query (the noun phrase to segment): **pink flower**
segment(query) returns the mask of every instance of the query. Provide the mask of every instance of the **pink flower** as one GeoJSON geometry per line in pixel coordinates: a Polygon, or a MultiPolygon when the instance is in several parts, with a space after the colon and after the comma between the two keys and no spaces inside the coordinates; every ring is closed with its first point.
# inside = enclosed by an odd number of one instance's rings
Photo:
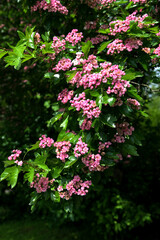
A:
{"type": "Polygon", "coordinates": [[[88,191],[89,186],[93,183],[90,181],[84,181],[84,183],[78,175],[75,176],[74,176],[73,180],[71,180],[66,186],[66,190],[68,191],[61,192],[59,193],[61,198],[66,198],[64,199],[69,200],[73,194],[76,195],[85,196],[88,191]]]}
{"type": "Polygon", "coordinates": [[[71,101],[72,96],[73,98],[74,91],[72,90],[73,91],[68,91],[68,90],[66,87],[63,91],[62,89],[62,92],[58,94],[58,96],[57,100],[62,102],[64,104],[68,102],[70,99],[71,101]]]}
{"type": "Polygon", "coordinates": [[[59,0],[51,0],[51,3],[49,4],[44,0],[40,1],[37,1],[35,5],[32,8],[31,6],[31,11],[37,11],[39,9],[48,10],[48,12],[59,12],[66,15],[68,14],[68,11],[66,7],[61,4],[59,0]]]}
{"type": "Polygon", "coordinates": [[[40,140],[39,147],[41,148],[45,148],[46,146],[51,147],[53,145],[54,141],[52,138],[47,137],[44,135],[43,135],[38,139],[40,140]]]}
{"type": "Polygon", "coordinates": [[[69,157],[68,153],[70,149],[71,145],[72,144],[68,141],[65,141],[61,142],[56,142],[54,143],[54,147],[56,147],[57,159],[58,157],[61,161],[62,159],[62,162],[65,162],[65,159],[69,157]]]}
{"type": "Polygon", "coordinates": [[[79,34],[77,29],[73,29],[70,33],[69,32],[65,39],[67,41],[73,44],[71,45],[74,46],[80,41],[81,41],[81,40],[83,37],[83,35],[81,31],[79,34]]]}
{"type": "Polygon", "coordinates": [[[55,68],[51,69],[54,70],[57,72],[59,72],[61,70],[65,71],[69,69],[72,65],[72,61],[70,59],[62,58],[58,63],[55,68]]]}
{"type": "Polygon", "coordinates": [[[83,163],[88,167],[89,171],[103,171],[107,168],[109,167],[105,166],[105,167],[100,165],[101,157],[101,155],[99,154],[93,155],[95,154],[90,154],[86,157],[83,157],[82,160],[83,163]]]}
{"type": "Polygon", "coordinates": [[[75,146],[74,151],[75,158],[76,157],[80,157],[82,155],[86,154],[89,150],[86,143],[84,142],[82,142],[81,137],[78,139],[78,141],[75,146]]]}
{"type": "Polygon", "coordinates": [[[13,162],[20,166],[24,165],[23,164],[23,161],[22,160],[20,161],[16,159],[19,158],[19,157],[22,152],[23,151],[17,150],[19,149],[15,149],[11,152],[14,154],[11,154],[8,158],[8,160],[12,161],[10,160],[16,160],[13,162]]]}

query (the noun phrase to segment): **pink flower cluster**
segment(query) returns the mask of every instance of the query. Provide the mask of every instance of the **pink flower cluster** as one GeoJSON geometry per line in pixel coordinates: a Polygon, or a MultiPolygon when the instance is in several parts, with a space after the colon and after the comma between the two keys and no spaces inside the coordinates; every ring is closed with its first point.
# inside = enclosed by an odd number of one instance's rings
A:
{"type": "Polygon", "coordinates": [[[73,44],[71,45],[74,46],[79,42],[80,42],[83,37],[83,35],[81,31],[79,34],[77,29],[74,29],[69,33],[68,34],[65,39],[67,39],[65,40],[73,44]]]}
{"type": "Polygon", "coordinates": [[[97,23],[97,21],[89,21],[85,22],[84,30],[85,29],[86,30],[96,29],[97,23]]]}
{"type": "Polygon", "coordinates": [[[34,179],[34,180],[30,185],[31,188],[35,188],[37,192],[37,193],[46,192],[49,187],[50,189],[49,183],[52,184],[54,184],[52,183],[56,180],[54,179],[53,179],[49,181],[49,179],[45,177],[40,177],[40,175],[38,172],[36,175],[36,179],[34,179]]]}
{"type": "Polygon", "coordinates": [[[51,138],[47,137],[44,135],[43,135],[38,139],[40,140],[39,147],[41,148],[45,148],[46,146],[50,147],[54,144],[54,140],[51,138]]]}
{"type": "Polygon", "coordinates": [[[90,40],[91,41],[93,45],[98,44],[102,42],[107,39],[107,36],[100,34],[99,34],[96,36],[91,38],[87,38],[86,41],[90,40]]]}
{"type": "Polygon", "coordinates": [[[138,49],[140,45],[141,47],[143,43],[140,39],[134,38],[128,38],[130,39],[126,39],[125,43],[125,47],[127,51],[132,51],[134,49],[138,49]]]}
{"type": "Polygon", "coordinates": [[[66,186],[66,190],[68,191],[61,192],[63,191],[62,189],[64,188],[59,188],[60,193],[59,193],[61,198],[66,198],[64,199],[69,200],[73,194],[76,195],[85,196],[88,191],[89,186],[93,183],[90,181],[84,181],[84,183],[78,175],[76,176],[74,176],[73,180],[71,180],[66,186]]]}
{"type": "MultiPolygon", "coordinates": [[[[89,88],[91,89],[96,88],[102,83],[106,83],[109,78],[113,78],[114,80],[118,80],[123,82],[121,79],[124,74],[125,76],[125,72],[119,69],[118,66],[119,65],[113,65],[110,63],[105,62],[100,64],[100,66],[102,69],[100,72],[96,73],[91,73],[91,71],[99,67],[95,56],[94,55],[90,55],[88,59],[89,60],[83,61],[83,59],[79,59],[79,62],[82,63],[83,66],[82,71],[78,71],[75,75],[70,81],[70,82],[73,86],[75,83],[78,89],[81,85],[82,87],[83,85],[84,89],[89,88]]],[[[113,80],[113,84],[115,83],[113,80]]]]}
{"type": "Polygon", "coordinates": [[[51,0],[51,3],[49,4],[44,0],[40,1],[37,1],[35,5],[32,8],[31,6],[31,11],[37,11],[39,9],[48,10],[48,12],[59,12],[66,15],[68,14],[68,11],[66,7],[61,4],[59,0],[51,0]]]}
{"type": "Polygon", "coordinates": [[[64,50],[65,50],[66,41],[64,39],[60,40],[60,38],[59,38],[55,36],[54,38],[53,36],[53,43],[51,44],[51,48],[53,48],[55,52],[55,54],[57,54],[64,50]]]}
{"type": "Polygon", "coordinates": [[[58,94],[58,96],[57,100],[62,102],[64,104],[68,102],[70,99],[71,101],[72,96],[73,98],[74,92],[73,90],[69,91],[68,90],[66,87],[63,91],[62,89],[62,92],[58,94]]]}
{"type": "Polygon", "coordinates": [[[133,4],[139,3],[143,4],[147,2],[147,0],[129,0],[135,3],[133,4]]]}
{"type": "Polygon", "coordinates": [[[77,111],[83,110],[83,116],[85,115],[88,117],[86,118],[92,119],[93,117],[98,118],[101,112],[99,108],[100,107],[96,107],[96,102],[92,100],[88,99],[85,98],[85,94],[83,91],[78,97],[74,97],[73,100],[70,100],[71,106],[76,108],[77,111]]]}
{"type": "Polygon", "coordinates": [[[140,103],[135,99],[128,98],[127,100],[127,104],[133,108],[138,110],[139,108],[140,110],[140,103]]]}
{"type": "Polygon", "coordinates": [[[14,161],[17,165],[22,166],[23,162],[24,161],[20,161],[16,160],[18,158],[22,152],[23,151],[17,150],[19,149],[15,149],[11,152],[14,154],[11,154],[8,158],[8,160],[11,160],[9,161],[14,160],[16,161],[14,161]]]}
{"type": "Polygon", "coordinates": [[[85,3],[91,7],[92,8],[99,7],[99,8],[108,6],[110,4],[115,1],[117,0],[85,0],[85,3]]]}
{"type": "Polygon", "coordinates": [[[75,158],[76,156],[77,158],[81,156],[82,155],[86,154],[89,150],[89,148],[88,148],[86,143],[81,140],[82,137],[81,136],[78,140],[78,141],[75,146],[74,151],[75,158]]]}
{"type": "Polygon", "coordinates": [[[100,142],[99,143],[98,152],[102,154],[100,155],[105,155],[105,152],[104,152],[106,148],[108,149],[112,143],[109,141],[104,143],[100,142]]]}
{"type": "Polygon", "coordinates": [[[112,89],[110,86],[109,86],[106,92],[108,93],[106,94],[110,94],[113,93],[117,95],[119,97],[123,96],[127,90],[128,87],[130,87],[130,85],[128,81],[124,80],[118,81],[120,80],[113,80],[112,83],[112,85],[114,85],[112,89]]]}
{"type": "Polygon", "coordinates": [[[115,137],[112,141],[112,142],[123,143],[125,142],[125,136],[130,135],[128,136],[132,135],[133,130],[134,132],[134,127],[130,126],[132,127],[129,127],[129,123],[128,122],[124,122],[120,124],[117,123],[116,125],[117,129],[117,133],[113,136],[115,137]]]}
{"type": "Polygon", "coordinates": [[[160,56],[160,43],[159,46],[155,49],[153,53],[159,56],[160,56]]]}
{"type": "Polygon", "coordinates": [[[116,101],[115,102],[112,106],[113,107],[118,106],[122,106],[123,102],[121,98],[117,97],[116,101]]]}
{"type": "Polygon", "coordinates": [[[92,121],[87,118],[86,117],[80,127],[83,131],[86,130],[90,130],[92,123],[92,121]]]}
{"type": "Polygon", "coordinates": [[[68,58],[69,59],[63,58],[57,63],[59,64],[55,65],[57,66],[51,69],[54,70],[57,72],[59,72],[61,70],[65,71],[69,69],[72,65],[72,61],[68,58]]]}
{"type": "Polygon", "coordinates": [[[65,162],[65,159],[69,157],[68,153],[70,149],[71,145],[72,144],[68,141],[64,141],[60,142],[56,142],[54,143],[54,147],[56,147],[57,158],[59,158],[59,159],[63,161],[61,162],[65,162]]]}
{"type": "Polygon", "coordinates": [[[123,41],[119,39],[115,39],[114,41],[109,44],[108,44],[107,48],[108,48],[107,54],[110,55],[111,54],[112,56],[115,52],[120,53],[120,52],[125,50],[126,48],[123,43],[123,41]]]}
{"type": "Polygon", "coordinates": [[[110,54],[112,55],[117,52],[117,53],[121,53],[119,52],[126,50],[130,52],[131,51],[134,49],[138,49],[143,43],[141,40],[134,38],[130,38],[125,41],[125,45],[124,45],[122,40],[118,39],[115,39],[112,43],[108,44],[107,48],[108,48],[107,54],[109,55],[110,54]]]}
{"type": "Polygon", "coordinates": [[[100,163],[101,159],[101,155],[99,154],[94,155],[96,154],[90,154],[86,157],[83,157],[82,160],[83,163],[88,167],[89,171],[103,171],[107,168],[109,167],[107,167],[101,166],[100,163]]]}
{"type": "Polygon", "coordinates": [[[127,32],[130,27],[130,22],[133,21],[138,22],[138,26],[141,28],[143,28],[144,24],[142,23],[144,19],[149,15],[145,14],[141,17],[142,16],[137,17],[137,15],[136,17],[137,11],[136,11],[131,14],[132,15],[127,16],[125,20],[118,20],[110,22],[110,29],[109,27],[110,31],[110,35],[116,35],[116,33],[127,32]]]}

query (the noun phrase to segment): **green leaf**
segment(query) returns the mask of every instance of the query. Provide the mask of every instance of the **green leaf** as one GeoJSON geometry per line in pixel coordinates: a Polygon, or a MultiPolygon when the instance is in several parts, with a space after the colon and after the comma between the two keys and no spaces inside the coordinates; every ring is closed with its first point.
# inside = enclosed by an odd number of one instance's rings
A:
{"type": "Polygon", "coordinates": [[[110,29],[109,28],[107,29],[99,29],[98,32],[103,34],[107,34],[110,33],[110,29]]]}
{"type": "MultiPolygon", "coordinates": [[[[49,41],[50,31],[47,32],[46,31],[44,36],[43,34],[41,35],[43,40],[47,42],[49,41]]],[[[47,0],[49,1],[51,0],[47,0]]]]}
{"type": "Polygon", "coordinates": [[[98,50],[97,54],[101,53],[108,45],[112,40],[105,42],[102,43],[98,49],[98,50]]]}
{"type": "Polygon", "coordinates": [[[65,130],[66,130],[68,123],[69,116],[67,116],[65,120],[61,123],[60,127],[64,128],[62,129],[65,130]]]}
{"type": "Polygon", "coordinates": [[[51,72],[46,72],[48,73],[45,73],[44,77],[47,78],[51,79],[52,78],[54,77],[55,73],[51,72]]]}
{"type": "Polygon", "coordinates": [[[41,164],[45,164],[46,160],[48,156],[48,155],[46,152],[44,155],[36,154],[38,155],[34,161],[34,162],[36,165],[41,164]]]}
{"type": "Polygon", "coordinates": [[[84,54],[85,59],[87,57],[92,46],[92,42],[91,41],[88,41],[84,43],[83,41],[82,46],[82,51],[84,54]]]}
{"type": "Polygon", "coordinates": [[[88,133],[86,136],[86,141],[84,141],[88,144],[92,141],[92,137],[91,133],[88,133]]]}
{"type": "Polygon", "coordinates": [[[102,122],[110,127],[115,128],[116,126],[114,122],[117,120],[116,116],[114,116],[110,114],[105,114],[107,115],[102,115],[102,119],[101,117],[102,122]]]}
{"type": "Polygon", "coordinates": [[[16,166],[12,166],[14,167],[9,167],[5,169],[3,173],[1,174],[0,181],[4,181],[2,180],[7,179],[9,184],[10,186],[11,184],[11,188],[14,188],[17,182],[19,171],[18,167],[16,166]]]}
{"type": "Polygon", "coordinates": [[[114,159],[119,159],[119,158],[116,152],[107,152],[106,154],[107,158],[114,159]]]}
{"type": "Polygon", "coordinates": [[[110,167],[115,165],[115,163],[113,159],[110,159],[103,157],[101,161],[102,164],[106,164],[105,165],[110,167]]]}
{"type": "Polygon", "coordinates": [[[35,162],[38,167],[46,171],[47,172],[51,171],[51,168],[50,170],[46,164],[37,163],[35,162]]]}
{"type": "Polygon", "coordinates": [[[56,115],[49,120],[47,126],[50,127],[51,126],[57,121],[61,118],[64,113],[64,112],[59,113],[59,111],[56,115]]]}
{"type": "Polygon", "coordinates": [[[8,53],[7,51],[3,50],[0,49],[0,59],[8,53]]]}
{"type": "Polygon", "coordinates": [[[56,167],[55,166],[52,176],[52,178],[58,178],[59,177],[61,173],[64,168],[64,164],[56,167]]]}
{"type": "Polygon", "coordinates": [[[74,144],[78,141],[79,135],[76,135],[70,132],[65,132],[67,131],[63,130],[59,133],[57,140],[58,141],[69,141],[74,144]]]}
{"type": "Polygon", "coordinates": [[[18,30],[17,32],[19,36],[19,38],[25,40],[26,38],[25,34],[22,32],[18,30]]]}
{"type": "Polygon", "coordinates": [[[98,91],[91,91],[89,90],[90,95],[94,97],[98,97],[100,95],[98,91]]]}
{"type": "Polygon", "coordinates": [[[67,71],[66,74],[67,78],[67,82],[68,82],[76,75],[77,71],[73,70],[69,71],[67,71]]]}
{"type": "Polygon", "coordinates": [[[143,77],[143,73],[135,71],[133,68],[129,68],[131,69],[127,69],[125,72],[125,75],[123,77],[124,80],[130,81],[138,77],[143,77]]]}
{"type": "Polygon", "coordinates": [[[55,191],[53,194],[51,191],[51,200],[55,202],[60,202],[60,196],[58,191],[55,191]]]}
{"type": "Polygon", "coordinates": [[[74,155],[70,156],[68,161],[65,163],[64,168],[68,168],[74,164],[76,162],[77,162],[78,159],[74,156],[72,156],[74,155]]]}
{"type": "Polygon", "coordinates": [[[127,154],[135,156],[139,156],[139,154],[137,152],[137,148],[135,146],[128,144],[124,143],[126,144],[123,144],[122,148],[122,152],[126,155],[129,155],[127,154]]]}
{"type": "Polygon", "coordinates": [[[33,56],[28,54],[25,54],[23,58],[22,63],[23,63],[33,58],[33,56]]]}
{"type": "Polygon", "coordinates": [[[39,145],[40,141],[37,141],[34,145],[33,144],[31,148],[26,148],[27,152],[31,151],[32,150],[38,149],[39,147],[39,145]]]}
{"type": "Polygon", "coordinates": [[[103,98],[103,95],[101,93],[96,99],[96,103],[101,111],[102,108],[103,98]]]}
{"type": "Polygon", "coordinates": [[[127,93],[129,96],[133,97],[138,100],[138,101],[143,102],[143,98],[141,97],[137,94],[137,89],[135,87],[131,86],[132,87],[128,89],[127,93]]]}
{"type": "Polygon", "coordinates": [[[148,24],[153,24],[160,23],[154,19],[150,16],[146,17],[143,21],[143,23],[148,24]]]}
{"type": "Polygon", "coordinates": [[[28,171],[24,176],[25,182],[27,179],[30,183],[33,182],[34,174],[34,168],[32,167],[30,167],[28,171]]]}
{"type": "Polygon", "coordinates": [[[125,9],[127,10],[133,7],[133,2],[132,1],[130,2],[129,3],[126,7],[125,9]]]}
{"type": "Polygon", "coordinates": [[[14,164],[16,162],[13,160],[9,161],[11,160],[6,160],[8,161],[4,161],[4,167],[7,167],[14,164]]]}
{"type": "Polygon", "coordinates": [[[142,60],[137,61],[140,63],[145,71],[148,71],[148,67],[146,63],[141,61],[142,60]]]}
{"type": "Polygon", "coordinates": [[[133,114],[133,109],[127,105],[125,105],[123,104],[119,109],[119,110],[121,113],[122,114],[125,116],[130,117],[128,118],[133,118],[134,117],[133,114]]]}
{"type": "Polygon", "coordinates": [[[116,99],[117,98],[112,97],[108,97],[108,100],[107,101],[110,106],[111,106],[115,103],[116,99]]]}

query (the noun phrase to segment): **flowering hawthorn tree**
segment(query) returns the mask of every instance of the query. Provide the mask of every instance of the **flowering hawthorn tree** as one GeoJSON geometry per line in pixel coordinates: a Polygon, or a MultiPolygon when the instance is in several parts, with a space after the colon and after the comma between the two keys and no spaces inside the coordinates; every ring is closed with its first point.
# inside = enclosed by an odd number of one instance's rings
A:
{"type": "Polygon", "coordinates": [[[52,31],[42,32],[38,31],[36,26],[27,26],[24,31],[17,31],[20,39],[16,45],[8,50],[4,48],[0,48],[0,56],[6,62],[6,66],[12,66],[17,70],[23,67],[25,71],[37,64],[43,65],[42,70],[44,77],[44,81],[51,81],[54,86],[52,104],[53,117],[47,121],[47,126],[54,129],[54,136],[40,135],[36,143],[26,149],[14,149],[11,154],[5,162],[5,168],[1,176],[1,181],[6,179],[11,188],[15,187],[19,174],[23,174],[24,180],[33,191],[31,204],[35,205],[36,201],[44,194],[52,200],[58,202],[62,199],[68,200],[76,195],[83,196],[87,194],[94,178],[94,172],[102,172],[113,166],[118,162],[124,159],[129,159],[133,156],[138,156],[136,145],[141,145],[135,124],[135,120],[146,114],[143,112],[144,94],[150,81],[149,77],[159,63],[160,49],[160,37],[157,1],[141,0],[120,1],[116,0],[82,0],[78,3],[75,1],[43,0],[26,2],[27,14],[32,14],[35,18],[57,14],[61,20],[61,13],[66,21],[58,35],[51,35],[52,31]],[[79,11],[83,13],[83,8],[88,10],[88,15],[83,22],[79,23],[79,11]],[[77,25],[66,33],[66,29],[70,28],[69,23],[74,14],[74,20],[77,13],[77,25]]]}

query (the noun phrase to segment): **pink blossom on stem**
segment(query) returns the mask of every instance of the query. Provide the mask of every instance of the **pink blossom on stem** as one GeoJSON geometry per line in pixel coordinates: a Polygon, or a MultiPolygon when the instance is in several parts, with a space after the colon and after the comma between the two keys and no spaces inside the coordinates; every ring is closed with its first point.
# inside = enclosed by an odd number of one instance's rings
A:
{"type": "Polygon", "coordinates": [[[107,168],[109,167],[105,166],[105,167],[100,165],[101,157],[101,155],[99,154],[93,155],[95,154],[90,154],[86,157],[83,157],[82,160],[83,163],[88,167],[89,171],[103,171],[107,168]]]}
{"type": "Polygon", "coordinates": [[[17,150],[19,149],[15,149],[11,152],[14,154],[11,154],[8,158],[8,160],[12,161],[10,160],[16,160],[13,162],[20,166],[24,165],[23,164],[23,161],[22,160],[20,161],[16,159],[19,158],[19,157],[22,152],[23,151],[17,150]]]}
{"type": "Polygon", "coordinates": [[[39,147],[41,148],[45,148],[46,146],[50,147],[53,146],[54,140],[51,138],[47,137],[44,135],[43,135],[38,139],[40,140],[39,147]]]}
{"type": "Polygon", "coordinates": [[[127,104],[133,108],[136,109],[140,109],[140,103],[135,99],[128,98],[127,100],[127,104]]]}
{"type": "MultiPolygon", "coordinates": [[[[44,177],[40,177],[40,175],[37,175],[36,178],[30,185],[31,188],[35,188],[37,192],[37,193],[46,192],[48,188],[50,188],[49,184],[50,182],[48,178],[44,177]]],[[[53,181],[52,182],[53,184],[53,181]]]]}
{"type": "Polygon", "coordinates": [[[58,63],[55,68],[51,69],[54,70],[57,72],[61,71],[60,70],[64,71],[69,70],[69,69],[72,65],[72,61],[68,58],[69,59],[63,58],[58,62],[58,63]]]}
{"type": "Polygon", "coordinates": [[[69,32],[65,39],[67,41],[73,44],[71,45],[74,46],[79,42],[80,42],[83,37],[83,35],[81,31],[79,34],[77,29],[73,29],[70,33],[69,32]]]}
{"type": "Polygon", "coordinates": [[[86,117],[80,127],[83,131],[86,130],[90,130],[92,123],[92,121],[87,118],[86,117]]]}
{"type": "Polygon", "coordinates": [[[72,96],[73,98],[74,92],[73,90],[69,91],[68,90],[66,87],[65,89],[63,89],[61,93],[58,94],[58,96],[57,100],[62,102],[64,104],[68,102],[70,99],[71,101],[72,96]]]}
{"type": "Polygon", "coordinates": [[[89,150],[89,148],[88,148],[86,143],[81,140],[81,136],[78,140],[78,141],[75,146],[74,151],[75,158],[76,156],[77,158],[81,156],[82,155],[86,154],[89,150]]]}
{"type": "Polygon", "coordinates": [[[48,12],[59,12],[66,15],[68,14],[68,11],[66,7],[61,4],[59,0],[51,0],[51,3],[48,3],[44,0],[40,1],[37,1],[35,5],[32,8],[31,6],[31,11],[37,11],[39,9],[48,10],[48,12]]]}
{"type": "Polygon", "coordinates": [[[70,149],[71,145],[72,144],[68,141],[63,141],[61,142],[56,142],[54,143],[54,147],[56,147],[57,158],[58,158],[63,162],[65,162],[66,158],[70,157],[69,156],[68,153],[70,149]]]}
{"type": "Polygon", "coordinates": [[[64,39],[60,40],[60,38],[59,38],[55,36],[54,38],[53,36],[53,41],[51,45],[51,48],[53,48],[55,52],[55,54],[57,54],[64,50],[65,50],[66,41],[64,39]]]}
{"type": "Polygon", "coordinates": [[[78,97],[74,97],[73,100],[70,100],[71,106],[76,108],[77,112],[78,111],[82,110],[83,112],[83,116],[86,115],[88,119],[89,117],[91,120],[94,116],[95,118],[99,117],[99,116],[101,112],[99,108],[100,107],[96,107],[96,102],[92,100],[88,99],[85,98],[85,94],[83,91],[78,97]]]}
{"type": "Polygon", "coordinates": [[[69,200],[73,194],[76,195],[85,196],[88,191],[89,186],[93,183],[90,181],[84,181],[84,183],[78,175],[77,175],[75,176],[74,176],[73,180],[70,181],[66,186],[66,191],[60,192],[59,193],[61,198],[63,198],[67,200],[69,200]]]}

